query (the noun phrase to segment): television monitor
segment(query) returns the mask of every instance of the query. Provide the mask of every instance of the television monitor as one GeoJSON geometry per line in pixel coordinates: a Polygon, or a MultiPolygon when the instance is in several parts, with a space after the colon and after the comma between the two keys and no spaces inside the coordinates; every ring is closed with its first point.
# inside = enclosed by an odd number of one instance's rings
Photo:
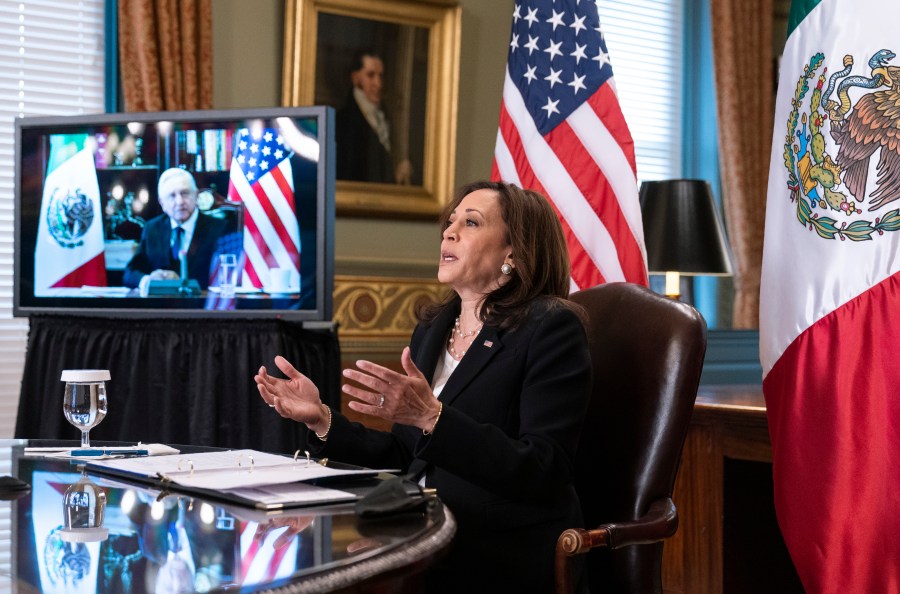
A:
{"type": "Polygon", "coordinates": [[[283,317],[303,321],[329,321],[332,313],[334,201],[334,117],[332,108],[316,106],[248,110],[102,114],[66,117],[32,117],[16,119],[14,315],[25,316],[38,313],[156,317],[209,316],[283,317]]]}

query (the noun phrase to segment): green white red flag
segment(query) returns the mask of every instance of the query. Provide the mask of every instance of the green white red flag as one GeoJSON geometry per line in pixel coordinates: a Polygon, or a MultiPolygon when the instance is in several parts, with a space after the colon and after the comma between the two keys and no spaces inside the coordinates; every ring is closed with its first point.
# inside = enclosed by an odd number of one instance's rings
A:
{"type": "Polygon", "coordinates": [[[34,295],[39,296],[51,296],[57,294],[56,289],[75,288],[86,286],[103,286],[107,285],[101,200],[93,153],[85,135],[70,135],[60,134],[49,137],[48,172],[43,186],[40,218],[35,254],[34,295]]]}
{"type": "Polygon", "coordinates": [[[792,6],[787,44],[781,61],[768,192],[760,306],[760,354],[774,460],[775,502],[779,525],[806,591],[900,593],[900,363],[895,352],[900,342],[900,64],[900,3],[877,0],[795,0],[792,6]]]}

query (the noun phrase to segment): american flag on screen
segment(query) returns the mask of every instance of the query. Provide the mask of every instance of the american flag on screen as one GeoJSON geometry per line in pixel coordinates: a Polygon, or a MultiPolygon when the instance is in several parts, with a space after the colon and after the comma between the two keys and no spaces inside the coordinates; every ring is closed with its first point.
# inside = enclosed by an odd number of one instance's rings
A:
{"type": "Polygon", "coordinates": [[[638,195],[633,141],[620,108],[612,79],[612,70],[595,3],[587,0],[518,0],[515,5],[492,177],[540,192],[550,199],[562,223],[570,252],[573,291],[612,281],[627,281],[648,285],[642,223],[638,195]]]}
{"type": "Polygon", "coordinates": [[[269,269],[274,268],[291,269],[292,283],[299,279],[300,257],[300,239],[295,207],[292,169],[289,158],[292,152],[286,145],[277,130],[270,128],[252,130],[244,128],[237,133],[231,166],[228,193],[229,199],[244,203],[244,220],[243,241],[244,259],[241,278],[241,286],[261,288],[269,284],[269,269]]]}

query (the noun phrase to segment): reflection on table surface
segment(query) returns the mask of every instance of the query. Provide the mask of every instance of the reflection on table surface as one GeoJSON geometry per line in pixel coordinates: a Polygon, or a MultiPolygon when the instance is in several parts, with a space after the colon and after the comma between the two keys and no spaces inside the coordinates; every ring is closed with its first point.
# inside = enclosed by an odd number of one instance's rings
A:
{"type": "Polygon", "coordinates": [[[0,557],[0,590],[27,592],[129,593],[204,592],[236,588],[251,590],[291,585],[293,591],[315,591],[341,586],[431,556],[448,543],[455,529],[452,518],[438,502],[425,513],[414,513],[376,521],[362,521],[353,513],[353,504],[291,511],[271,516],[255,510],[177,494],[92,473],[71,462],[22,455],[25,441],[0,441],[0,468],[32,486],[29,493],[14,501],[0,501],[0,518],[8,513],[9,523],[0,522],[0,551],[13,551],[8,563],[0,557]],[[438,544],[432,551],[419,551],[423,540],[438,544]],[[357,578],[350,577],[354,569],[361,570],[357,578]]]}

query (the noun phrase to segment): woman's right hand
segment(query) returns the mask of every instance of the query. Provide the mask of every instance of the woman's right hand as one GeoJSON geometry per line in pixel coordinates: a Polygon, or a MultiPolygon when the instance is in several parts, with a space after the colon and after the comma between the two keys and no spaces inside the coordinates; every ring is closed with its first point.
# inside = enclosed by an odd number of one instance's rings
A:
{"type": "Polygon", "coordinates": [[[294,368],[287,360],[280,356],[276,356],[274,360],[275,364],[288,379],[281,379],[270,376],[263,365],[254,379],[264,401],[271,406],[283,417],[303,423],[310,429],[319,434],[323,434],[328,428],[328,412],[319,397],[319,391],[310,379],[294,368]]]}

